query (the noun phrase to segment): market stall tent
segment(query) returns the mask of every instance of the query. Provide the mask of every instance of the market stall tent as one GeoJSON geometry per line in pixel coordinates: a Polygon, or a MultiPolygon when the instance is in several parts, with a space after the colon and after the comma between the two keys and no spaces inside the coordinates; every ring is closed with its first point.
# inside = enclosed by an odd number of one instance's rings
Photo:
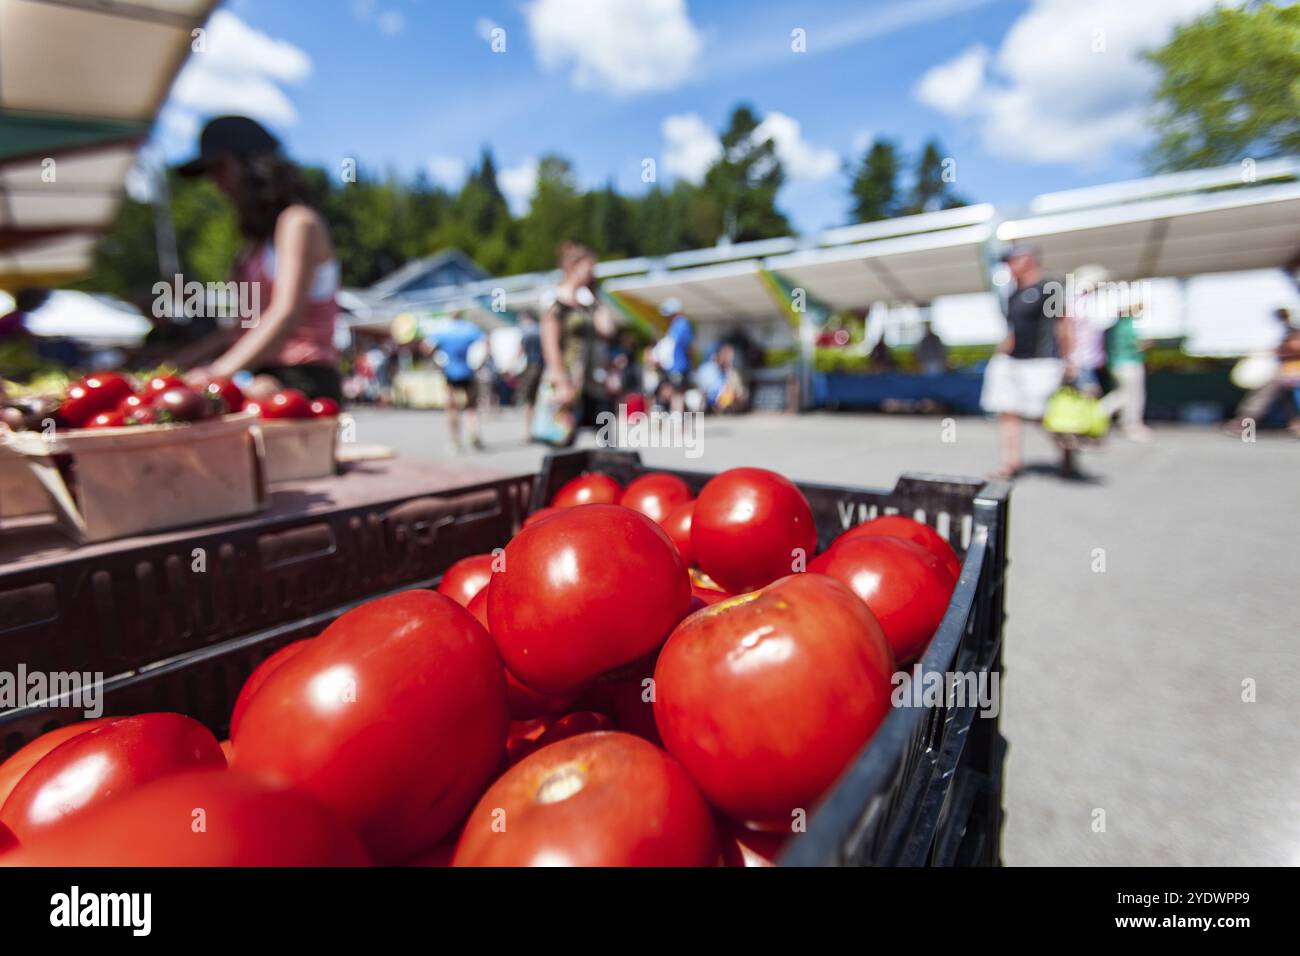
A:
{"type": "Polygon", "coordinates": [[[0,0],[0,287],[46,284],[82,272],[89,266],[95,237],[109,226],[123,195],[125,177],[194,41],[216,0],[0,0]]]}

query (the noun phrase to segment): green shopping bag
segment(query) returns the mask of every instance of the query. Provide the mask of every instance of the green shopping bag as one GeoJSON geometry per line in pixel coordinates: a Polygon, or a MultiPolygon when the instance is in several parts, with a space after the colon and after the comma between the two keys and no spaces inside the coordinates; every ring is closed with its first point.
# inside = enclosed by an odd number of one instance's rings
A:
{"type": "Polygon", "coordinates": [[[1063,385],[1050,398],[1045,409],[1043,424],[1048,431],[1059,434],[1093,438],[1102,438],[1108,433],[1111,419],[1098,400],[1087,395],[1070,385],[1063,385]]]}

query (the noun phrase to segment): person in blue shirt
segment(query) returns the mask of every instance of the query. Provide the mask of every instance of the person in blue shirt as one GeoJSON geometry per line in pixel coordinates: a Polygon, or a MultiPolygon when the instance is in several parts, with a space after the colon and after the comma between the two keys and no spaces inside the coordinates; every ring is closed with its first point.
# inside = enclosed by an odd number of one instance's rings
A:
{"type": "Polygon", "coordinates": [[[661,398],[675,411],[681,411],[684,406],[684,394],[689,385],[691,369],[691,347],[693,343],[693,329],[689,321],[682,312],[682,304],[677,298],[668,298],[661,303],[660,313],[671,319],[665,336],[656,347],[655,356],[663,374],[660,392],[661,398]]]}
{"type": "Polygon", "coordinates": [[[470,363],[470,352],[475,344],[485,339],[483,330],[456,312],[450,320],[429,336],[428,343],[446,379],[449,391],[448,419],[453,445],[458,453],[462,448],[460,416],[463,410],[467,421],[472,446],[480,451],[483,447],[477,410],[478,392],[474,368],[470,363]]]}

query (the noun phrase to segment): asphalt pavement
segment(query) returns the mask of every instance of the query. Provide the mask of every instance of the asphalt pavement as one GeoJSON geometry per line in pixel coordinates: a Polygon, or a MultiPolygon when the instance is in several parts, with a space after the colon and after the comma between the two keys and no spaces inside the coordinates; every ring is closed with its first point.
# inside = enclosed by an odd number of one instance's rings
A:
{"type": "MultiPolygon", "coordinates": [[[[1045,467],[1017,481],[1013,492],[1002,721],[1010,745],[1005,784],[1004,860],[1010,864],[1217,865],[1300,865],[1300,569],[1300,442],[1267,432],[1250,444],[1201,427],[1158,426],[1150,446],[1115,440],[1081,460],[1092,481],[1064,482],[1050,474],[1054,452],[1040,432],[1027,435],[1027,460],[1045,467]]],[[[643,450],[648,464],[714,471],[741,465],[767,466],[797,479],[888,487],[905,471],[981,476],[996,464],[997,427],[981,419],[817,413],[704,420],[698,458],[679,449],[643,450]]],[[[444,414],[439,412],[354,410],[357,442],[389,445],[405,456],[438,459],[452,454],[444,414]]],[[[521,414],[507,408],[485,422],[486,450],[464,456],[488,469],[512,473],[536,470],[546,450],[523,442],[521,414]]]]}

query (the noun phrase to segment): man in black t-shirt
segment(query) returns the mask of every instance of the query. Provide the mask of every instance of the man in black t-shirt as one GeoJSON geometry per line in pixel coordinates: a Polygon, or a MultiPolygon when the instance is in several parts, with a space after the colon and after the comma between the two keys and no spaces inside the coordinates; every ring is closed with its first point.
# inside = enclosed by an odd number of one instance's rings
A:
{"type": "Polygon", "coordinates": [[[986,381],[982,402],[986,410],[999,412],[1000,428],[1001,464],[993,477],[1012,478],[1022,469],[1022,421],[1041,420],[1048,400],[1061,383],[1063,372],[1061,356],[1068,354],[1068,330],[1061,283],[1046,280],[1037,249],[1016,243],[1002,257],[1017,284],[1007,304],[1008,334],[997,350],[1009,358],[997,364],[993,380],[986,381]]]}

